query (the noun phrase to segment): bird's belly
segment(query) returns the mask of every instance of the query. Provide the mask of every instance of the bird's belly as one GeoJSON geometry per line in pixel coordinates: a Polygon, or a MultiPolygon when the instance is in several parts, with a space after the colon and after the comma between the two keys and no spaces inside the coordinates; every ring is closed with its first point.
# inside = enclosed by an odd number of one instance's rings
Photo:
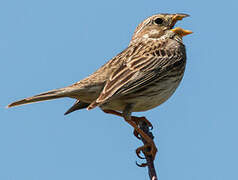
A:
{"type": "Polygon", "coordinates": [[[113,99],[110,100],[104,104],[100,106],[103,109],[110,109],[118,111],[123,111],[126,105],[130,104],[134,105],[133,106],[132,112],[135,112],[146,111],[154,108],[165,102],[168,98],[172,96],[179,84],[181,80],[182,79],[176,79],[172,81],[171,82],[171,78],[169,81],[164,81],[163,83],[157,82],[160,83],[153,86],[148,87],[140,92],[127,95],[126,96],[113,99]]]}

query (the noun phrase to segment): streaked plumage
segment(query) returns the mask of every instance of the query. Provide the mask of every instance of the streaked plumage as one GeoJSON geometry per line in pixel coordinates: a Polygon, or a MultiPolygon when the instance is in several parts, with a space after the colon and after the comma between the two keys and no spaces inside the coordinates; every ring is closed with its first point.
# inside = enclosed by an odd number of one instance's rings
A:
{"type": "MultiPolygon", "coordinates": [[[[119,115],[124,117],[126,121],[130,121],[131,117],[131,112],[144,111],[154,108],[167,100],[174,92],[178,86],[183,76],[186,62],[186,56],[185,47],[182,41],[182,37],[192,32],[179,28],[172,29],[177,21],[189,16],[185,14],[158,14],[148,18],[141,23],[136,29],[129,45],[126,49],[109,61],[90,76],[68,87],[57,89],[15,102],[7,106],[10,107],[41,101],[65,97],[75,98],[78,101],[64,114],[68,114],[76,110],[84,108],[91,109],[98,106],[103,110],[121,111],[123,113],[119,115]]],[[[134,125],[132,125],[141,135],[140,130],[134,125]]],[[[148,144],[150,140],[146,136],[148,144]]]]}
{"type": "Polygon", "coordinates": [[[15,102],[9,105],[9,107],[35,102],[65,97],[77,98],[84,106],[80,105],[79,108],[85,108],[87,104],[90,104],[89,109],[99,105],[104,109],[112,109],[122,111],[127,103],[132,103],[134,98],[138,101],[142,101],[146,100],[147,95],[151,94],[147,99],[156,98],[151,101],[153,105],[143,105],[144,103],[139,103],[134,107],[133,111],[144,111],[157,106],[162,103],[170,97],[178,85],[183,75],[186,59],[185,48],[182,42],[182,37],[173,32],[168,30],[174,26],[174,22],[162,28],[158,27],[155,28],[156,24],[153,24],[153,20],[161,17],[169,19],[177,14],[159,14],[146,19],[137,28],[132,38],[130,45],[126,49],[111,60],[90,76],[68,87],[54,90],[15,102]],[[147,31],[145,25],[149,27],[147,31]],[[164,81],[167,83],[160,84],[164,81]],[[142,95],[146,93],[146,97],[142,95]],[[142,30],[146,30],[146,33],[142,30]],[[178,76],[176,77],[176,71],[178,76]]]}
{"type": "MultiPolygon", "coordinates": [[[[113,109],[122,112],[126,105],[127,104],[135,104],[132,111],[145,111],[158,106],[170,97],[178,85],[182,77],[184,70],[186,59],[184,46],[181,42],[171,39],[167,39],[162,36],[160,39],[148,39],[131,45],[126,49],[118,60],[122,61],[122,63],[118,69],[114,71],[106,83],[103,90],[97,100],[89,106],[89,109],[99,105],[104,109],[113,109]],[[169,77],[175,76],[174,71],[176,71],[176,75],[175,79],[169,77]],[[129,53],[130,58],[126,58],[129,53]],[[137,100],[137,104],[133,102],[137,100]]],[[[167,36],[174,36],[173,32],[165,35],[167,36]]]]}

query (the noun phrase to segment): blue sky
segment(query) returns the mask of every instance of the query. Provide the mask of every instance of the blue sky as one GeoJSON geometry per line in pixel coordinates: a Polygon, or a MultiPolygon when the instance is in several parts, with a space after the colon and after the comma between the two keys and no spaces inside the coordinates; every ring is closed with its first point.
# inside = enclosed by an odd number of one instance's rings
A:
{"type": "Polygon", "coordinates": [[[102,113],[98,108],[91,111],[81,110],[64,117],[63,113],[72,105],[73,100],[67,99],[62,99],[8,109],[3,108],[10,102],[45,91],[69,85],[87,76],[127,46],[134,30],[141,21],[149,16],[159,13],[187,13],[191,15],[177,25],[195,32],[183,39],[187,47],[188,61],[184,79],[174,95],[164,104],[150,111],[133,114],[140,116],[146,116],[154,125],[155,142],[159,149],[155,162],[159,178],[165,180],[179,179],[184,180],[212,180],[237,179],[238,146],[237,141],[238,136],[237,95],[238,90],[237,77],[237,8],[238,4],[235,0],[219,1],[193,1],[189,0],[171,1],[128,1],[124,0],[116,1],[78,1],[74,0],[62,1],[55,0],[27,1],[8,0],[0,2],[0,57],[1,61],[0,72],[1,81],[0,124],[0,179],[7,180],[43,180],[110,179],[118,180],[125,179],[134,179],[141,180],[148,179],[147,169],[139,168],[134,164],[137,159],[134,150],[142,144],[132,134],[133,130],[120,118],[102,113]]]}

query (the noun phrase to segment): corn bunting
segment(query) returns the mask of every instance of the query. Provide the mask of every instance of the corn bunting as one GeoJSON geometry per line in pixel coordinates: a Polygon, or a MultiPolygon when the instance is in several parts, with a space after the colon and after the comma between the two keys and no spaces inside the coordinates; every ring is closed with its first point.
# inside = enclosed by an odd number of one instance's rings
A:
{"type": "Polygon", "coordinates": [[[146,19],[137,27],[127,48],[105,64],[95,72],[86,78],[70,86],[53,90],[14,102],[7,106],[10,107],[36,102],[66,97],[75,98],[77,102],[64,114],[68,114],[76,110],[86,108],[89,110],[99,106],[105,112],[123,117],[134,129],[134,133],[137,137],[141,137],[145,139],[147,144],[137,149],[136,152],[138,156],[140,152],[146,153],[154,158],[156,154],[157,150],[152,139],[138,127],[138,122],[142,120],[151,126],[150,122],[144,117],[139,117],[131,116],[131,112],[136,112],[149,110],[158,106],[167,100],[174,92],[178,86],[183,76],[186,62],[186,56],[185,47],[181,38],[193,32],[183,29],[179,27],[173,28],[178,20],[181,20],[189,15],[183,14],[157,14],[146,19]],[[144,150],[149,147],[149,152],[144,150]]]}

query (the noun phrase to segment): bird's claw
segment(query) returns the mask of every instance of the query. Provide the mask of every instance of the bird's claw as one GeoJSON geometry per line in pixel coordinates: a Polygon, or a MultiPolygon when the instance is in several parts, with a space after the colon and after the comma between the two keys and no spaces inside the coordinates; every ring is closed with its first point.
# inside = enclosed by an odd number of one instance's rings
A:
{"type": "Polygon", "coordinates": [[[141,148],[137,148],[136,151],[137,156],[141,159],[145,159],[145,157],[141,156],[141,152],[144,153],[142,149],[141,148]]]}
{"type": "Polygon", "coordinates": [[[151,131],[153,128],[153,126],[149,120],[148,120],[144,117],[137,117],[133,116],[131,117],[134,122],[139,126],[140,126],[141,122],[146,124],[150,129],[151,131]]]}
{"type": "Polygon", "coordinates": [[[135,130],[134,129],[133,133],[136,138],[140,140],[141,140],[141,137],[139,133],[135,130]]]}
{"type": "Polygon", "coordinates": [[[153,126],[151,122],[144,117],[140,117],[142,118],[139,120],[141,120],[147,124],[147,126],[151,129],[149,130],[153,130],[153,126]]]}
{"type": "MultiPolygon", "coordinates": [[[[151,156],[154,161],[157,151],[157,149],[154,144],[145,144],[145,145],[140,147],[136,149],[136,153],[138,157],[142,159],[140,154],[141,152],[146,156],[151,156]]],[[[145,159],[144,156],[143,159],[145,159]]]]}
{"type": "MultiPolygon", "coordinates": [[[[140,154],[142,153],[146,156],[151,156],[154,161],[156,153],[157,152],[157,148],[152,144],[153,145],[147,144],[145,145],[140,147],[136,149],[136,152],[137,156],[141,159],[146,159],[146,158],[141,156],[140,154]]],[[[147,163],[143,163],[139,164],[140,163],[136,162],[136,165],[140,167],[145,167],[149,165],[147,163]]]]}
{"type": "Polygon", "coordinates": [[[149,165],[147,163],[143,163],[139,164],[136,160],[136,165],[139,167],[145,167],[149,165]]]}

